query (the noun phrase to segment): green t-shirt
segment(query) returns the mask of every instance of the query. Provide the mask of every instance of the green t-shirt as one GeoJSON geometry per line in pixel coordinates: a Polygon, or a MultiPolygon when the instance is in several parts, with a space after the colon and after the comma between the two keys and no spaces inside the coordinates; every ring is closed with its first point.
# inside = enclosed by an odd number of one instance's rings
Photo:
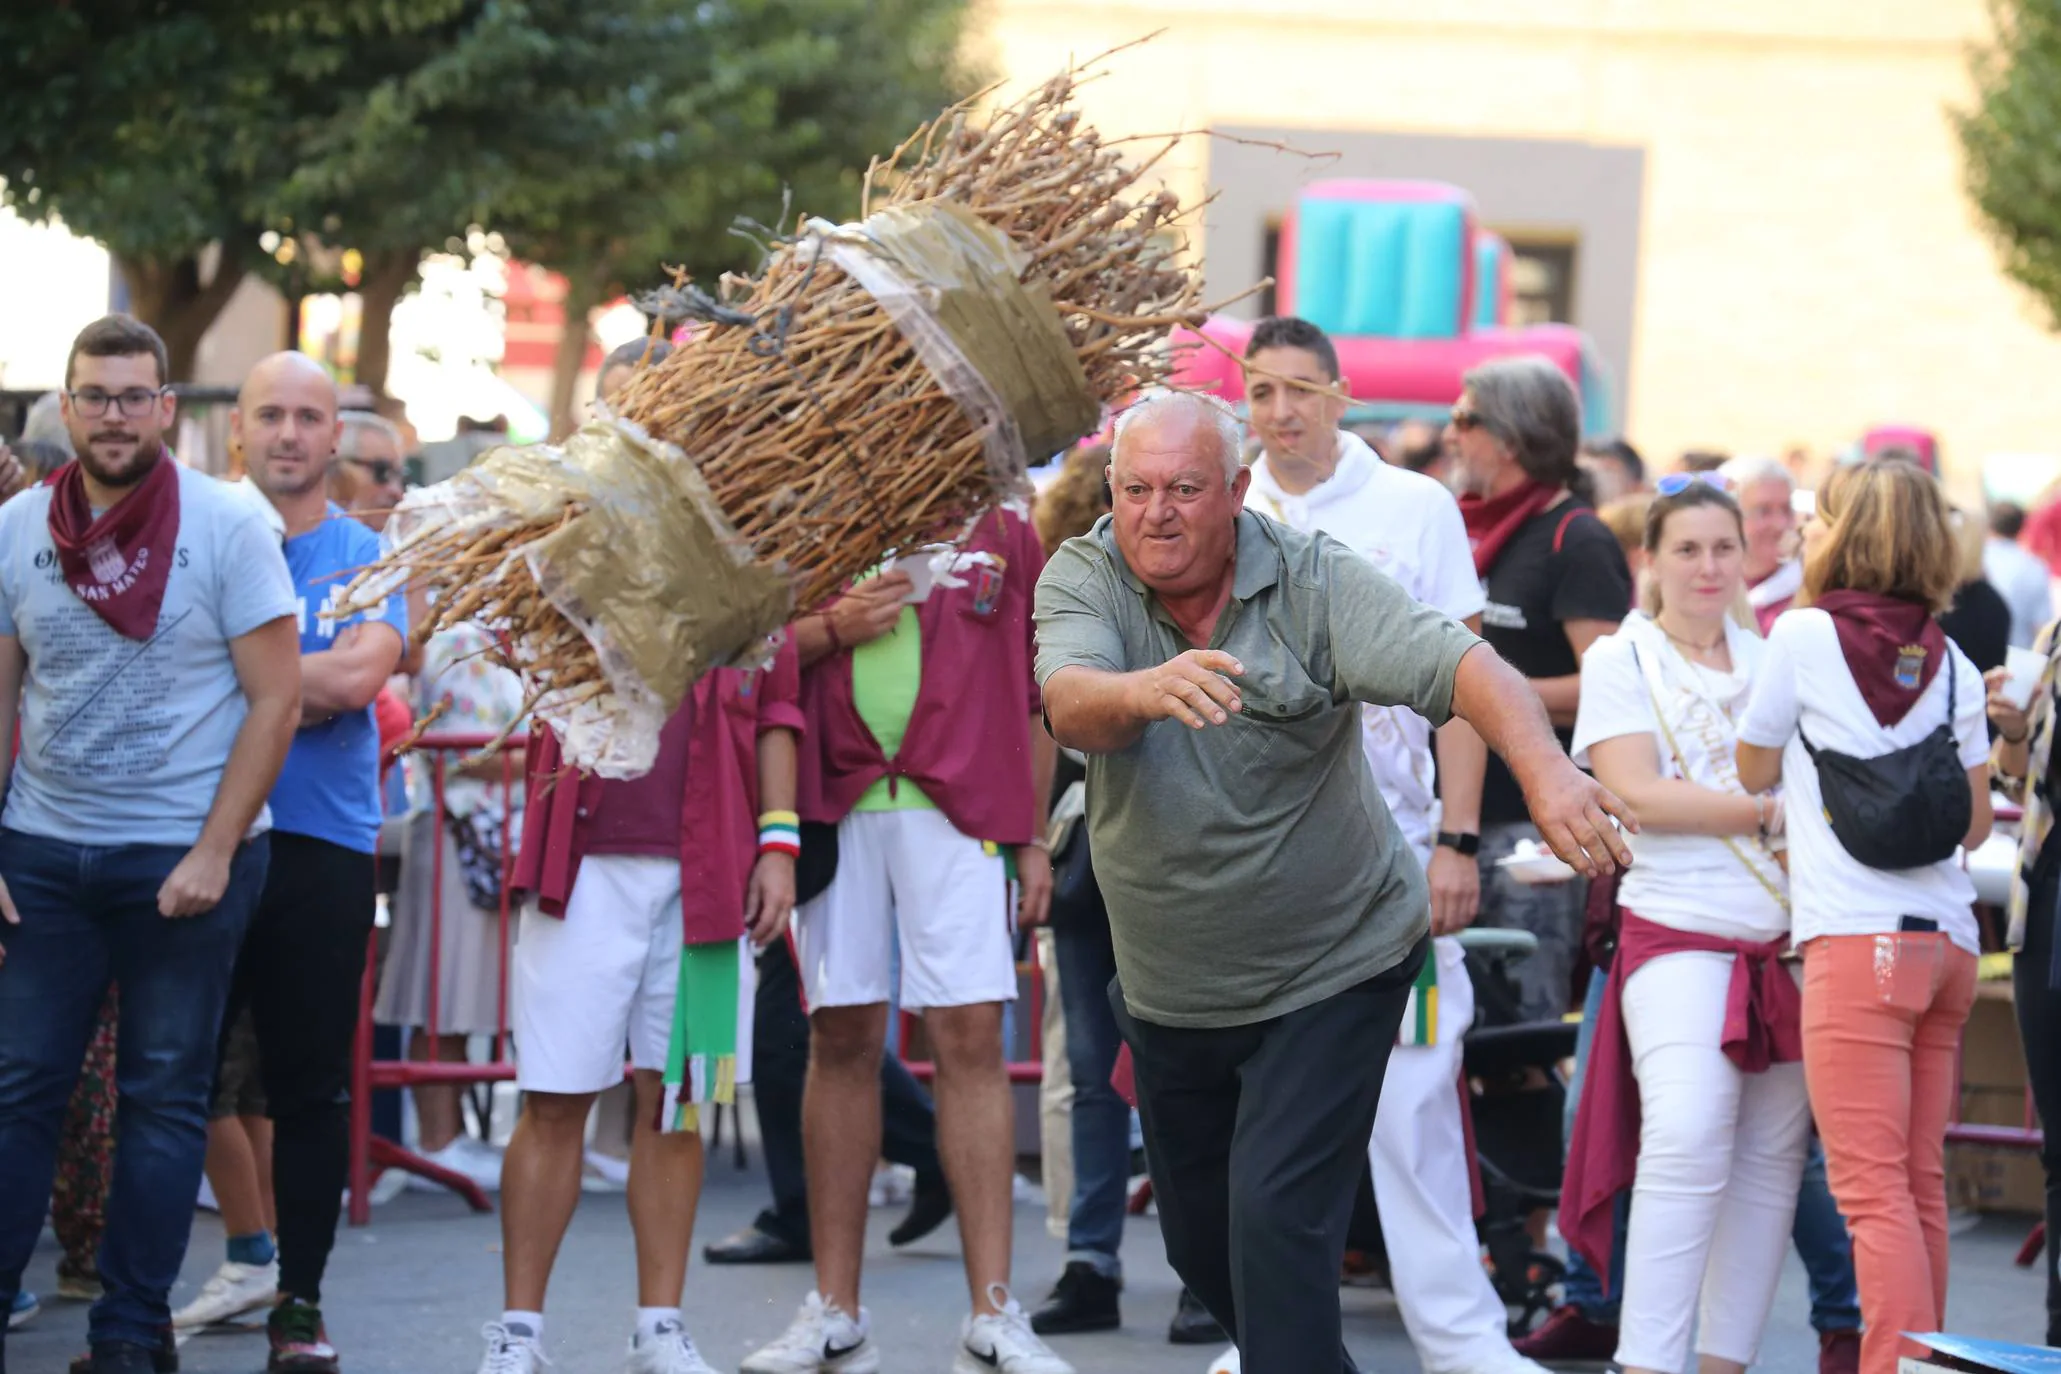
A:
{"type": "MultiPolygon", "coordinates": [[[[1302,533],[1248,512],[1238,516],[1235,582],[1212,642],[1242,663],[1242,714],[1202,731],[1161,719],[1126,749],[1089,758],[1087,788],[1096,877],[1106,903],[1122,990],[1132,1013],[1141,1020],[1176,1027],[1227,1027],[1278,1017],[1342,991],[1395,966],[1427,931],[1430,906],[1424,876],[1376,787],[1361,742],[1360,703],[1410,706],[1435,726],[1447,720],[1458,661],[1481,641],[1459,624],[1415,601],[1372,563],[1326,535],[1302,533]]],[[[1088,534],[1067,542],[1046,565],[1035,595],[1039,682],[1069,666],[1120,674],[1163,664],[1190,647],[1167,612],[1123,561],[1107,515],[1088,534]]]]}
{"type": "MultiPolygon", "coordinates": [[[[853,699],[856,710],[891,761],[901,748],[922,684],[922,635],[916,607],[904,606],[893,631],[852,650],[853,699]]],[[[876,781],[855,804],[855,812],[936,809],[923,790],[907,778],[884,777],[876,781]]]]}

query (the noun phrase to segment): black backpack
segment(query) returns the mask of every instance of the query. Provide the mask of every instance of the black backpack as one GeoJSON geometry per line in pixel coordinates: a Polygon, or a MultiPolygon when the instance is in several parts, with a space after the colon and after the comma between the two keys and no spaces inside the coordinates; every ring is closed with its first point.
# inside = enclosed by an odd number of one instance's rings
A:
{"type": "Polygon", "coordinates": [[[1925,867],[1951,857],[1965,836],[1972,819],[1973,803],[1954,733],[1956,652],[1948,643],[1947,719],[1919,743],[1865,759],[1813,746],[1799,726],[1799,736],[1818,771],[1824,815],[1838,841],[1857,861],[1871,868],[1895,870],[1925,867]]]}

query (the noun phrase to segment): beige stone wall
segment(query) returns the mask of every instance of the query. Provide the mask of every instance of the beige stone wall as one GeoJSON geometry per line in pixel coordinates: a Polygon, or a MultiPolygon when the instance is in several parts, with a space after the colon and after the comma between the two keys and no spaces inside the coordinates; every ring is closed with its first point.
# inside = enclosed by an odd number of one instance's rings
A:
{"type": "MultiPolygon", "coordinates": [[[[2004,278],[1961,190],[1960,156],[1948,111],[1967,100],[1966,50],[1986,29],[1980,0],[1277,0],[988,1],[976,50],[998,73],[1022,81],[1157,28],[1170,30],[1083,93],[1090,115],[1110,134],[1218,124],[1582,140],[1642,147],[1647,159],[1628,432],[1658,456],[1693,445],[1772,451],[1798,441],[1823,452],[1875,422],[1910,421],[1939,430],[1957,486],[1968,485],[1985,453],[2061,448],[2061,342],[2046,331],[2034,304],[2004,278]]],[[[1207,183],[1207,144],[1196,139],[1165,163],[1176,188],[1191,197],[1207,183]]]]}

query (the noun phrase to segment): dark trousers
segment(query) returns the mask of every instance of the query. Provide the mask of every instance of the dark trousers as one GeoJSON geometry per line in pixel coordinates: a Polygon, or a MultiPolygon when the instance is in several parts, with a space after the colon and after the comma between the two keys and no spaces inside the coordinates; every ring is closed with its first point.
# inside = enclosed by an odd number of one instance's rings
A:
{"type": "Polygon", "coordinates": [[[0,1235],[0,1308],[13,1300],[44,1223],[61,1123],[110,983],[121,985],[121,1012],[117,1023],[115,1151],[98,1271],[106,1289],[89,1314],[89,1338],[154,1347],[171,1321],[167,1296],[184,1260],[203,1163],[215,1048],[237,948],[265,878],[268,844],[263,836],[239,847],[221,902],[201,916],[169,920],[158,913],[158,890],[186,852],[182,846],[86,846],[0,830],[0,870],[21,921],[0,928],[0,1235]]]}
{"type": "Polygon", "coordinates": [[[2013,959],[2014,997],[2030,1085],[2044,1133],[2042,1156],[2045,1179],[2047,1345],[2061,1344],[2061,1043],[2061,991],[2054,988],[2054,928],[2061,891],[2061,865],[2044,856],[2030,894],[2024,946],[2013,959]]]}
{"type": "Polygon", "coordinates": [[[1326,1368],[1357,1371],[1342,1342],[1338,1286],[1348,1227],[1388,1061],[1414,980],[1430,946],[1427,937],[1393,968],[1327,999],[1265,1022],[1223,1029],[1174,1029],[1131,1017],[1114,982],[1109,997],[1132,1056],[1149,1166],[1169,1261],[1188,1287],[1235,1337],[1247,1374],[1306,1374],[1326,1368]]]}
{"type": "MultiPolygon", "coordinates": [[[[802,1106],[809,1056],[809,1021],[803,1009],[799,974],[788,942],[779,939],[759,957],[753,1033],[753,1098],[774,1202],[754,1222],[759,1230],[806,1249],[811,1243],[802,1139],[802,1106]]],[[[915,1169],[921,1184],[942,1183],[942,1170],[936,1149],[934,1109],[930,1097],[895,1055],[885,1054],[882,1063],[882,1155],[890,1161],[915,1169]]]]}
{"type": "Polygon", "coordinates": [[[348,1168],[349,1077],[366,951],[375,916],[375,856],[306,836],[274,832],[269,876],[237,961],[224,1034],[248,1006],[258,1046],[260,1077],[274,1129],[273,1171],[282,1292],[311,1303],[319,1302],[321,1282],[334,1241],[348,1168]]]}
{"type": "Polygon", "coordinates": [[[1101,1255],[1113,1267],[1122,1240],[1127,1209],[1131,1159],[1130,1108],[1110,1083],[1121,1042],[1106,990],[1116,974],[1112,938],[1107,921],[1080,919],[1053,929],[1065,1023],[1065,1042],[1073,1090],[1070,1125],[1075,1184],[1069,1212],[1068,1259],[1101,1255]]]}

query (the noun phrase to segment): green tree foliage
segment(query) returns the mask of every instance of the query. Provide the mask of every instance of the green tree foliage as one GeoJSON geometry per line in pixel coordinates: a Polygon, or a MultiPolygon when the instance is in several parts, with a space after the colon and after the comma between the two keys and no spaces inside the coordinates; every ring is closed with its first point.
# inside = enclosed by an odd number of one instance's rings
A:
{"type": "Polygon", "coordinates": [[[2061,330],[2061,4],[2054,0],[1994,0],[1995,41],[1975,55],[1972,67],[1980,98],[1973,109],[1956,116],[1965,155],[1967,188],[1997,241],[2006,272],[2041,299],[2053,327],[2061,330]]]}
{"type": "Polygon", "coordinates": [[[258,245],[265,232],[362,253],[370,371],[383,374],[384,320],[422,254],[482,223],[498,229],[518,255],[567,274],[571,320],[615,290],[659,281],[663,262],[705,275],[747,262],[750,246],[727,232],[738,213],[772,220],[790,189],[796,208],[833,217],[850,212],[865,161],[965,89],[956,60],[966,0],[161,0],[68,0],[63,4],[11,7],[0,25],[0,198],[31,219],[52,216],[110,246],[140,313],[164,330],[183,376],[201,335],[246,273],[280,270],[258,245]]]}

